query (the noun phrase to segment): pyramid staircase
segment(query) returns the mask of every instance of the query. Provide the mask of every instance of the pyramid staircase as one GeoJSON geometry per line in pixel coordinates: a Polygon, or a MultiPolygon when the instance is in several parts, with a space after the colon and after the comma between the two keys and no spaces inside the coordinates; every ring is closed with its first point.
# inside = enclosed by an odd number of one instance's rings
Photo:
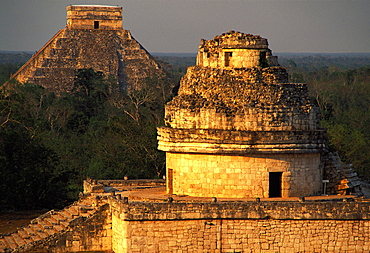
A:
{"type": "Polygon", "coordinates": [[[100,30],[78,29],[61,29],[25,64],[10,78],[15,79],[22,83],[28,82],[40,85],[57,93],[68,91],[72,91],[76,69],[91,68],[97,71],[101,71],[107,76],[112,76],[116,78],[119,83],[121,88],[131,87],[135,89],[140,89],[143,81],[152,76],[165,76],[165,74],[153,57],[142,47],[140,43],[133,38],[128,30],[100,30]]]}
{"type": "Polygon", "coordinates": [[[103,205],[107,204],[107,200],[102,198],[98,198],[94,195],[81,198],[71,205],[59,211],[52,210],[42,215],[31,221],[29,225],[25,227],[18,228],[18,230],[9,234],[4,235],[0,235],[0,252],[27,252],[27,249],[37,244],[41,241],[60,233],[68,231],[69,227],[77,221],[88,218],[93,217],[96,212],[100,210],[103,205]]]}

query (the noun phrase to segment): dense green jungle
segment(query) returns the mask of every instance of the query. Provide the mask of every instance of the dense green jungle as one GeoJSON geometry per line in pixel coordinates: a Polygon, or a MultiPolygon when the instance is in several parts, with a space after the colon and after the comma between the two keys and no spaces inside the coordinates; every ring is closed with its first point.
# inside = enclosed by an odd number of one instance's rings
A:
{"type": "MultiPolygon", "coordinates": [[[[180,78],[185,74],[187,67],[195,64],[195,55],[154,54],[170,78],[156,77],[146,80],[141,91],[118,91],[115,80],[91,69],[84,69],[76,72],[75,84],[72,92],[57,96],[36,85],[11,83],[11,88],[3,88],[0,92],[0,210],[10,210],[52,208],[61,208],[75,199],[82,190],[82,181],[88,177],[96,179],[122,179],[125,175],[132,179],[139,178],[160,178],[164,175],[165,167],[164,153],[157,150],[156,127],[162,124],[164,105],[176,92],[180,78]]],[[[366,179],[370,178],[370,55],[344,54],[333,55],[295,54],[278,54],[280,64],[288,69],[291,81],[307,83],[310,89],[312,100],[316,101],[322,112],[322,126],[328,128],[330,150],[339,153],[343,162],[352,163],[359,174],[366,179]]],[[[0,53],[0,83],[4,83],[31,55],[24,53],[0,53]]]]}

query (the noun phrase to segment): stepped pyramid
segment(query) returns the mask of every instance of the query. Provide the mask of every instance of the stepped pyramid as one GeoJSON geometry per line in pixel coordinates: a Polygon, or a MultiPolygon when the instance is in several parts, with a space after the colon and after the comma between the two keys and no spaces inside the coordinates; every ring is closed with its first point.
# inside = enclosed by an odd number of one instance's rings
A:
{"type": "Polygon", "coordinates": [[[102,71],[107,77],[112,76],[117,79],[121,89],[129,87],[139,90],[146,78],[154,76],[163,76],[164,72],[160,68],[153,58],[132,36],[129,30],[122,29],[122,7],[97,5],[71,5],[67,7],[67,24],[66,28],[59,31],[23,66],[10,78],[23,83],[29,82],[40,85],[57,93],[72,90],[76,69],[92,68],[96,71],[102,71]]]}

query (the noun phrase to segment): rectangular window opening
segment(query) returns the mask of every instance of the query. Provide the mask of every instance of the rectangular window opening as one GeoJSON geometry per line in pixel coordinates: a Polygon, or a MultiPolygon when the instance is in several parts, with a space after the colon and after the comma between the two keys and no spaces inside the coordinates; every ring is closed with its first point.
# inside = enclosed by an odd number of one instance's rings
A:
{"type": "Polygon", "coordinates": [[[282,172],[270,172],[269,175],[269,197],[271,198],[278,197],[282,197],[282,172]]]}
{"type": "Polygon", "coordinates": [[[232,52],[225,52],[225,67],[226,67],[230,66],[230,60],[232,56],[232,52]]]}
{"type": "Polygon", "coordinates": [[[94,29],[99,29],[99,21],[94,21],[94,29]]]}

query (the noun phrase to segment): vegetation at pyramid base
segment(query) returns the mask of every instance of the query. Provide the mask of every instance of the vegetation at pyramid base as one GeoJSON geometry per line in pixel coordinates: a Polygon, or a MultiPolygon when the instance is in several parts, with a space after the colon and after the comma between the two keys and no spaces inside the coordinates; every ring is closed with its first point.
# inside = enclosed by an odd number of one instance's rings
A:
{"type": "Polygon", "coordinates": [[[125,176],[132,178],[158,178],[164,175],[164,154],[157,150],[156,127],[161,124],[163,117],[163,106],[171,91],[172,85],[167,77],[159,77],[146,81],[144,89],[118,91],[117,82],[110,78],[105,78],[102,73],[89,69],[83,69],[76,73],[75,85],[72,93],[56,96],[39,86],[31,84],[21,84],[15,83],[1,90],[0,148],[0,186],[1,196],[0,205],[1,209],[26,209],[63,207],[68,201],[74,200],[82,189],[82,181],[88,177],[99,179],[121,179],[125,176]]]}

